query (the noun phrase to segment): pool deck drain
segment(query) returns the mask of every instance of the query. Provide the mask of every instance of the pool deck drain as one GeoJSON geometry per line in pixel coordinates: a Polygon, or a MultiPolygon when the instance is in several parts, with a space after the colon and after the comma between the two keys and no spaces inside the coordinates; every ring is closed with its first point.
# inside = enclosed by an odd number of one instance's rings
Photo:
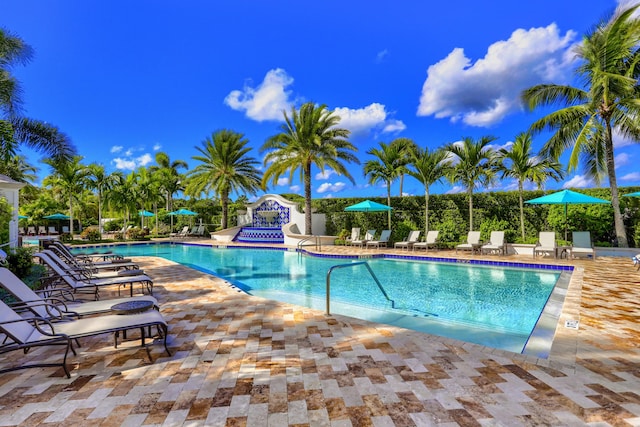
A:
{"type": "MultiPolygon", "coordinates": [[[[217,278],[161,259],[140,256],[142,267],[154,278],[156,294],[169,325],[170,359],[157,343],[151,348],[155,363],[148,363],[145,352],[134,340],[115,350],[109,335],[83,340],[78,356],[68,359],[73,378],[67,379],[56,368],[32,369],[0,376],[0,425],[126,425],[261,426],[460,425],[640,425],[640,289],[637,272],[628,258],[600,258],[595,261],[550,261],[564,265],[575,265],[579,286],[567,289],[549,359],[538,359],[341,316],[325,316],[323,312],[241,294],[217,278]],[[562,328],[567,320],[579,320],[579,329],[562,328]]],[[[35,358],[61,356],[57,350],[40,348],[25,355],[18,352],[0,356],[0,365],[27,362],[35,358]]],[[[489,257],[509,261],[519,257],[489,257]]]]}

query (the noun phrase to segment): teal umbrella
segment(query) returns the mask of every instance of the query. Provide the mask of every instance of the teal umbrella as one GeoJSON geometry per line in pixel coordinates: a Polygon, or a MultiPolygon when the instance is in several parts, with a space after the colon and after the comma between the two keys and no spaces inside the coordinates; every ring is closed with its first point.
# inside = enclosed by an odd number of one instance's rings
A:
{"type": "Polygon", "coordinates": [[[627,197],[640,197],[640,192],[635,192],[633,193],[625,194],[622,196],[627,197]]]}
{"type": "Polygon", "coordinates": [[[175,216],[176,215],[181,215],[194,216],[198,215],[198,213],[191,211],[187,209],[179,209],[179,210],[171,212],[167,215],[175,216]]]}
{"type": "Polygon", "coordinates": [[[27,219],[30,217],[23,215],[18,215],[18,219],[27,219]]]}
{"type": "Polygon", "coordinates": [[[46,216],[42,217],[45,219],[56,220],[69,220],[70,218],[69,216],[61,213],[57,213],[53,214],[46,216]]]}
{"type": "Polygon", "coordinates": [[[526,201],[524,203],[533,204],[559,204],[564,205],[565,221],[565,240],[567,240],[567,210],[568,204],[610,204],[610,201],[594,197],[569,190],[563,190],[558,192],[546,195],[541,197],[526,201]]]}
{"type": "Polygon", "coordinates": [[[386,212],[392,210],[393,208],[389,206],[368,200],[364,201],[347,207],[346,206],[345,211],[352,212],[386,212]]]}
{"type": "Polygon", "coordinates": [[[141,218],[141,228],[144,228],[144,217],[151,217],[155,215],[151,212],[144,210],[142,210],[138,212],[138,213],[141,218]]]}

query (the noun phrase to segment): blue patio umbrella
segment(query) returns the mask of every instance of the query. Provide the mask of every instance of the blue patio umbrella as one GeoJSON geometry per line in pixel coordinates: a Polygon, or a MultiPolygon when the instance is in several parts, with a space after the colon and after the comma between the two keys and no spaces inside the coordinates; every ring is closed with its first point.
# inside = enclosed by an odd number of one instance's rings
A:
{"type": "Polygon", "coordinates": [[[181,215],[194,216],[198,215],[198,213],[191,211],[187,209],[179,209],[176,211],[171,212],[167,215],[175,216],[176,215],[181,215]]]}
{"type": "Polygon", "coordinates": [[[634,192],[632,193],[622,195],[625,197],[640,197],[640,192],[634,192]]]}
{"type": "Polygon", "coordinates": [[[199,214],[197,213],[187,209],[182,208],[175,211],[169,213],[168,215],[172,217],[171,225],[171,229],[173,229],[173,216],[183,215],[190,216],[196,216],[199,214]]]}
{"type": "Polygon", "coordinates": [[[30,217],[23,215],[18,215],[18,219],[27,219],[30,217]]]}
{"type": "Polygon", "coordinates": [[[61,213],[56,213],[54,214],[48,215],[43,217],[44,219],[57,220],[69,220],[70,218],[69,216],[61,213]]]}
{"type": "Polygon", "coordinates": [[[151,212],[144,210],[142,210],[138,212],[138,213],[141,218],[141,228],[144,228],[144,217],[151,217],[155,215],[151,212]]]}
{"type": "Polygon", "coordinates": [[[541,197],[526,201],[524,203],[533,204],[559,204],[564,205],[565,223],[565,240],[567,240],[567,208],[569,204],[610,204],[610,201],[594,197],[569,190],[563,190],[558,192],[546,195],[541,197]]]}
{"type": "Polygon", "coordinates": [[[392,210],[393,208],[389,206],[368,200],[346,207],[344,210],[350,212],[386,212],[392,210]]]}

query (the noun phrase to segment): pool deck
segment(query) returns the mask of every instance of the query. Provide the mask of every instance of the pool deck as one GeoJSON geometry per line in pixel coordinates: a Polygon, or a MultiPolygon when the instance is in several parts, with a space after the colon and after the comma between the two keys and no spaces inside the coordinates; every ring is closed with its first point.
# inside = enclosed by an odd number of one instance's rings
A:
{"type": "MultiPolygon", "coordinates": [[[[68,380],[60,368],[29,369],[0,375],[0,426],[66,426],[79,425],[110,426],[414,426],[581,426],[640,426],[640,274],[628,258],[601,257],[596,260],[532,260],[531,256],[483,256],[440,251],[435,256],[570,265],[576,266],[567,294],[549,359],[538,359],[389,326],[254,297],[238,291],[219,279],[160,258],[140,257],[135,258],[154,280],[154,293],[169,324],[169,345],[173,356],[168,357],[159,341],[150,347],[155,361],[150,364],[138,341],[130,340],[114,349],[111,334],[81,340],[82,347],[67,361],[73,376],[68,380]],[[578,329],[564,327],[564,320],[580,320],[578,329]]],[[[25,355],[20,352],[0,355],[0,366],[49,358],[60,361],[60,348],[35,348],[25,355]]],[[[377,251],[324,246],[322,251],[343,254],[406,253],[395,249],[377,251]]]]}

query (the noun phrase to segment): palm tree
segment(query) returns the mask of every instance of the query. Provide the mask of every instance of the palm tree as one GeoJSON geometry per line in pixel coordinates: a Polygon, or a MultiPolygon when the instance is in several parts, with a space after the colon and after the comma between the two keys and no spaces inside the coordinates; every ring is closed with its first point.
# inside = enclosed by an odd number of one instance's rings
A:
{"type": "MultiPolygon", "coordinates": [[[[417,147],[414,141],[410,138],[400,137],[402,138],[397,138],[391,141],[391,145],[396,145],[400,151],[402,157],[401,162],[405,166],[412,162],[412,154],[417,147]]],[[[403,198],[403,193],[404,175],[409,171],[405,169],[401,170],[399,178],[400,178],[399,187],[399,196],[403,198]]]]}
{"type": "Polygon", "coordinates": [[[426,147],[423,149],[416,146],[411,152],[411,161],[409,167],[408,174],[420,181],[425,186],[425,236],[429,230],[429,187],[443,178],[450,172],[450,166],[447,160],[448,156],[448,152],[441,148],[431,151],[426,147]]]}
{"type": "Polygon", "coordinates": [[[522,239],[525,239],[524,209],[523,190],[524,192],[524,182],[530,181],[536,184],[538,188],[542,188],[546,180],[551,178],[559,182],[564,176],[561,164],[554,159],[534,156],[531,150],[532,142],[532,138],[530,133],[526,132],[517,135],[513,144],[509,150],[502,148],[497,154],[497,158],[499,162],[497,166],[502,173],[502,178],[509,177],[517,180],[518,184],[520,213],[521,235],[522,239]]]}
{"type": "Polygon", "coordinates": [[[136,209],[136,196],[135,191],[137,175],[134,171],[125,177],[119,175],[118,181],[108,192],[107,199],[116,209],[120,209],[124,214],[124,226],[128,224],[130,217],[130,212],[136,209]]]}
{"type": "Polygon", "coordinates": [[[159,175],[158,179],[160,187],[166,192],[166,211],[173,211],[173,195],[180,191],[184,191],[184,180],[179,171],[180,168],[188,169],[188,164],[182,160],[177,160],[171,161],[168,155],[163,152],[157,152],[155,158],[157,166],[150,166],[148,171],[157,173],[159,175]]]}
{"type": "Polygon", "coordinates": [[[203,192],[212,191],[220,197],[222,209],[222,228],[226,229],[228,225],[228,211],[229,197],[232,192],[245,192],[254,195],[260,187],[261,179],[260,173],[256,166],[260,163],[248,154],[252,149],[246,145],[250,142],[240,133],[225,129],[214,132],[202,142],[202,147],[195,147],[201,155],[191,157],[201,163],[188,173],[190,179],[186,189],[189,194],[198,195],[203,192]]]}
{"type": "Polygon", "coordinates": [[[587,160],[587,173],[599,183],[602,175],[607,175],[611,192],[615,229],[619,247],[628,247],[627,238],[619,203],[619,195],[615,170],[613,138],[613,129],[625,137],[640,141],[640,126],[637,119],[640,115],[640,105],[637,101],[640,96],[640,89],[638,85],[640,50],[640,19],[633,17],[636,6],[622,12],[607,23],[602,21],[590,34],[585,36],[576,51],[581,64],[576,70],[585,88],[578,88],[566,85],[545,84],[535,86],[524,91],[521,97],[529,109],[562,103],[562,108],[540,119],[531,125],[531,130],[535,133],[547,130],[554,132],[543,148],[543,152],[557,160],[565,150],[573,146],[567,170],[576,170],[580,157],[587,160]]]}
{"type": "Polygon", "coordinates": [[[20,82],[9,72],[14,65],[28,63],[32,56],[32,48],[21,39],[0,27],[0,143],[0,161],[6,162],[9,158],[16,154],[17,146],[21,143],[44,154],[55,162],[70,161],[75,153],[75,149],[68,137],[54,126],[45,122],[20,116],[22,103],[20,82]]]}
{"type": "Polygon", "coordinates": [[[452,166],[449,173],[449,180],[452,182],[460,182],[466,190],[468,196],[469,208],[469,230],[473,231],[473,190],[477,187],[489,185],[493,179],[495,173],[494,168],[494,150],[487,146],[497,138],[491,136],[485,136],[476,141],[469,137],[463,138],[461,142],[453,143],[447,145],[443,148],[448,152],[452,166]]]}
{"type": "MultiPolygon", "coordinates": [[[[369,177],[369,184],[375,184],[381,181],[385,183],[387,190],[387,205],[391,205],[391,184],[406,171],[404,152],[398,144],[387,144],[380,141],[379,148],[371,148],[367,153],[372,155],[377,159],[367,161],[364,166],[364,174],[369,177]]],[[[388,229],[391,229],[391,211],[388,211],[388,229]]]]}
{"type": "Polygon", "coordinates": [[[120,176],[116,173],[106,173],[104,165],[93,163],[87,166],[87,174],[85,178],[85,182],[89,188],[97,191],[98,207],[99,232],[101,235],[103,231],[102,216],[103,201],[106,192],[119,182],[120,176]]]}
{"type": "Polygon", "coordinates": [[[305,235],[312,235],[311,190],[311,169],[314,164],[322,171],[327,167],[332,168],[337,174],[346,176],[352,183],[356,183],[342,162],[344,161],[359,164],[357,157],[352,153],[358,150],[353,144],[346,139],[350,135],[350,131],[338,127],[340,117],[327,110],[326,105],[316,106],[312,101],[302,105],[298,112],[293,106],[291,112],[291,118],[284,112],[285,123],[281,125],[281,133],[268,138],[261,148],[261,153],[267,151],[264,161],[265,165],[270,164],[263,176],[262,185],[266,188],[266,183],[270,180],[275,183],[281,175],[288,171],[290,180],[295,172],[299,169],[304,188],[305,204],[305,235]]]}
{"type": "Polygon", "coordinates": [[[59,192],[60,196],[68,201],[70,233],[72,236],[74,232],[73,224],[74,214],[73,207],[74,203],[83,192],[85,179],[88,173],[86,167],[80,163],[84,157],[78,156],[74,156],[71,161],[55,161],[47,158],[44,162],[50,165],[53,169],[53,173],[43,180],[43,184],[50,187],[59,192]]]}

